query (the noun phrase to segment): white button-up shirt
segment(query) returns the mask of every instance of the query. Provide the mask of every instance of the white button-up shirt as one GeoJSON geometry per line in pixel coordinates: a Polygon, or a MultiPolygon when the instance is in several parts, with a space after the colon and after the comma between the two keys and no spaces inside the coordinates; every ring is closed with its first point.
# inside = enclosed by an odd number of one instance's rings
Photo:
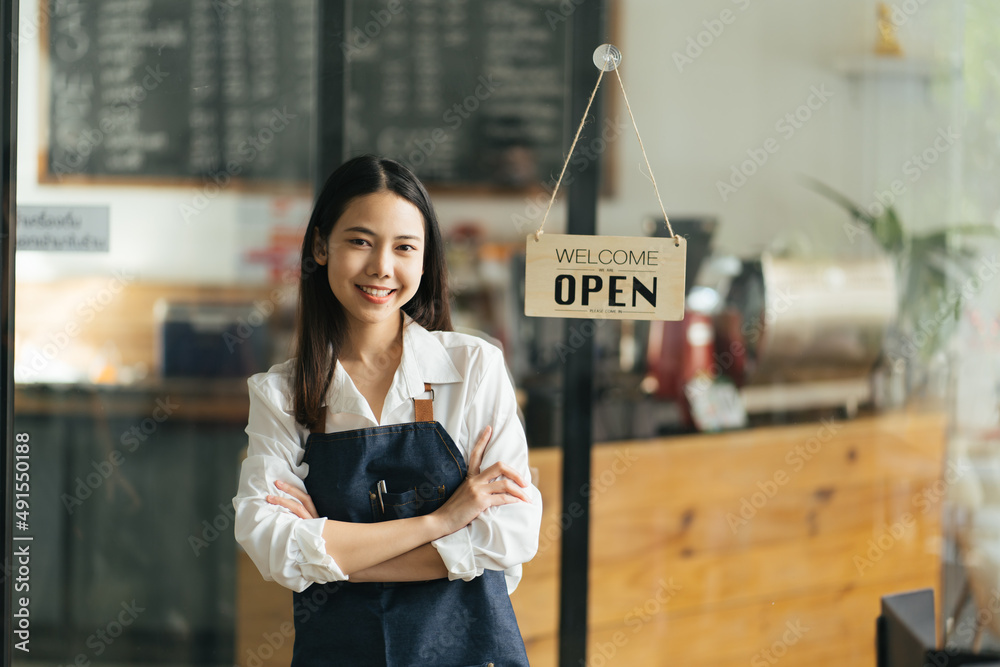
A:
{"type": "MultiPolygon", "coordinates": [[[[454,332],[429,332],[405,315],[402,356],[377,422],[368,404],[338,360],[325,402],[327,433],[415,421],[413,398],[424,395],[424,382],[432,384],[434,416],[445,428],[468,461],[474,441],[488,424],[494,429],[482,461],[482,470],[499,460],[515,469],[526,482],[530,477],[526,439],[517,415],[515,396],[499,349],[479,338],[454,332]]],[[[238,494],[234,499],[236,537],[266,579],[300,592],[313,583],[349,579],[326,550],[322,532],[326,518],[301,519],[284,508],[265,502],[268,494],[291,497],[275,488],[275,481],[282,480],[304,491],[308,465],[302,461],[309,430],[295,421],[291,388],[291,360],[249,378],[248,454],[242,466],[238,494]]],[[[504,570],[509,593],[515,589],[521,577],[521,564],[531,559],[537,550],[542,504],[538,489],[530,483],[526,490],[533,503],[518,502],[487,509],[468,526],[432,542],[446,566],[449,579],[470,580],[487,570],[504,570]]]]}

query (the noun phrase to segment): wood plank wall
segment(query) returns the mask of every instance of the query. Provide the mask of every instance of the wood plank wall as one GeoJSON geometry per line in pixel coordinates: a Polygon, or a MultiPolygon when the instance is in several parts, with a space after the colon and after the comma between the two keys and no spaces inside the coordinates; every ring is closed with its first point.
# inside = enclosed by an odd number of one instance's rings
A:
{"type": "MultiPolygon", "coordinates": [[[[684,665],[689,666],[874,664],[874,629],[881,595],[924,587],[939,589],[944,418],[935,414],[896,414],[878,417],[658,440],[596,445],[593,457],[590,599],[588,665],[684,665]]],[[[560,528],[578,512],[560,507],[561,451],[532,450],[532,465],[537,467],[545,508],[539,554],[525,567],[524,578],[512,598],[533,667],[554,667],[557,663],[557,572],[560,528]]],[[[263,580],[242,552],[238,565],[237,665],[248,667],[289,664],[291,652],[291,593],[263,580]]]]}

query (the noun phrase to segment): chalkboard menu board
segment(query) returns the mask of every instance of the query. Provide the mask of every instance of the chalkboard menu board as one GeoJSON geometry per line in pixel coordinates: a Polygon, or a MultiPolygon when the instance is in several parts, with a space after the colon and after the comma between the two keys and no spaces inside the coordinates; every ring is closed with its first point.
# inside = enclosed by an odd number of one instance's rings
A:
{"type": "Polygon", "coordinates": [[[48,3],[49,128],[43,181],[197,178],[226,182],[237,179],[305,182],[309,177],[315,53],[314,24],[315,0],[92,0],[85,2],[42,0],[48,3]]]}
{"type": "Polygon", "coordinates": [[[534,186],[558,175],[568,144],[568,19],[556,0],[330,0],[330,6],[345,11],[344,31],[338,41],[316,46],[316,0],[42,0],[47,3],[49,32],[44,48],[48,62],[49,124],[42,179],[49,182],[183,180],[309,182],[316,145],[313,125],[316,97],[317,48],[338,49],[344,54],[344,137],[345,157],[369,151],[396,158],[413,168],[428,185],[508,187],[534,186]]]}
{"type": "Polygon", "coordinates": [[[569,22],[559,3],[551,0],[414,0],[352,0],[343,47],[349,70],[346,142],[348,154],[371,152],[397,158],[410,166],[426,183],[453,185],[529,186],[538,184],[559,173],[568,146],[569,72],[568,66],[569,22]]]}

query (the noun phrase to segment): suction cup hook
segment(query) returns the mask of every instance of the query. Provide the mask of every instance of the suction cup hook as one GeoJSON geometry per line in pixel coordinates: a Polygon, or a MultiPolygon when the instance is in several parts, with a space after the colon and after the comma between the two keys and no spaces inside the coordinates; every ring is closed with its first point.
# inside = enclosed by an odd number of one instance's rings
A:
{"type": "Polygon", "coordinates": [[[593,58],[593,62],[597,68],[606,71],[613,71],[619,66],[622,56],[618,48],[611,44],[603,44],[594,51],[593,58]]]}

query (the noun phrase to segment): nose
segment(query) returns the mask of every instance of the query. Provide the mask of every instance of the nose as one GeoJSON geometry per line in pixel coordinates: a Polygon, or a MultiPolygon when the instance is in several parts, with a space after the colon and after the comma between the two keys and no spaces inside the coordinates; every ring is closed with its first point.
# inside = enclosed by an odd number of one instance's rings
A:
{"type": "Polygon", "coordinates": [[[386,245],[379,245],[373,249],[369,256],[367,271],[370,276],[381,278],[386,278],[391,276],[392,272],[392,250],[390,246],[386,245]]]}

